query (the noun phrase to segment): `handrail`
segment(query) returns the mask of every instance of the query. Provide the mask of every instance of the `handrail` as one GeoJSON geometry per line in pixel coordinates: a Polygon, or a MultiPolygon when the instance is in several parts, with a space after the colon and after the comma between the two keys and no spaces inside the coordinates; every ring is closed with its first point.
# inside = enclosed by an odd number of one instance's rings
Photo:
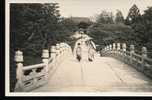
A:
{"type": "Polygon", "coordinates": [[[129,51],[125,51],[125,54],[129,56],[130,56],[130,52],[129,51]]]}
{"type": "Polygon", "coordinates": [[[56,44],[56,46],[51,46],[50,53],[49,55],[49,51],[46,49],[44,49],[42,53],[42,63],[38,64],[31,65],[27,66],[23,66],[23,55],[22,51],[19,51],[19,50],[16,52],[15,59],[17,66],[16,72],[17,72],[16,76],[17,82],[15,87],[15,91],[31,91],[31,90],[47,83],[48,81],[49,74],[53,72],[49,70],[53,70],[53,68],[58,66],[63,60],[66,56],[67,58],[67,54],[71,54],[69,53],[72,52],[71,48],[68,44],[64,43],[59,43],[61,44],[56,44]],[[48,56],[51,55],[50,57],[48,56]]]}
{"type": "Polygon", "coordinates": [[[27,70],[39,68],[47,65],[46,63],[40,63],[42,64],[38,64],[26,66],[23,67],[23,71],[26,71],[27,70]]]}
{"type": "Polygon", "coordinates": [[[133,58],[139,61],[142,61],[142,56],[138,54],[134,53],[132,54],[132,58],[133,58]]]}
{"type": "Polygon", "coordinates": [[[145,63],[151,65],[152,67],[152,59],[148,58],[144,58],[145,63]]]}
{"type": "Polygon", "coordinates": [[[51,56],[48,61],[48,63],[50,63],[54,60],[53,59],[51,56]]]}
{"type": "Polygon", "coordinates": [[[106,47],[102,49],[102,53],[104,53],[101,55],[113,57],[122,61],[134,67],[141,72],[142,72],[149,77],[151,77],[152,79],[152,59],[150,58],[148,58],[147,53],[149,53],[146,48],[147,47],[142,47],[141,55],[136,53],[135,54],[135,50],[134,45],[130,45],[130,49],[131,50],[127,51],[128,50],[126,44],[124,43],[122,44],[118,43],[114,43],[106,46],[104,46],[106,47]]]}

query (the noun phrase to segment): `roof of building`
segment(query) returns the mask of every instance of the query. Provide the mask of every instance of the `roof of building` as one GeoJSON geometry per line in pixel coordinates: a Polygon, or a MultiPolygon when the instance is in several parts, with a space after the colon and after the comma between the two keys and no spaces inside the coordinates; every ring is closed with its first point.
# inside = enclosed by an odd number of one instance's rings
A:
{"type": "Polygon", "coordinates": [[[75,22],[77,23],[84,22],[91,22],[91,20],[87,17],[68,17],[71,19],[75,22]]]}

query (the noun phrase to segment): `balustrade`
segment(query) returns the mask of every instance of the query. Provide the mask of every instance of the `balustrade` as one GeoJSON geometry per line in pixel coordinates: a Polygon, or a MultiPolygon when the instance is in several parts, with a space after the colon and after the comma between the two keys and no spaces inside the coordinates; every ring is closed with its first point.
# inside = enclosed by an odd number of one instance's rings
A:
{"type": "Polygon", "coordinates": [[[126,43],[121,43],[123,44],[118,43],[115,43],[111,44],[102,49],[102,55],[105,56],[111,56],[124,62],[134,67],[139,71],[143,72],[146,75],[152,78],[152,59],[148,58],[147,55],[147,51],[146,47],[142,47],[142,55],[140,55],[136,53],[135,54],[135,49],[134,45],[130,45],[130,51],[127,51],[127,48],[126,43]]]}
{"type": "Polygon", "coordinates": [[[15,59],[17,68],[16,69],[16,76],[17,82],[15,88],[16,93],[18,91],[22,92],[27,91],[31,91],[31,90],[41,86],[41,85],[45,85],[48,81],[48,77],[51,72],[52,72],[53,68],[57,67],[63,61],[66,56],[66,53],[70,53],[69,51],[73,52],[69,49],[71,49],[69,45],[65,43],[59,43],[61,44],[56,44],[56,46],[51,46],[50,50],[45,49],[43,50],[42,51],[42,63],[33,65],[25,66],[23,64],[23,52],[19,50],[17,52],[16,50],[15,59]]]}

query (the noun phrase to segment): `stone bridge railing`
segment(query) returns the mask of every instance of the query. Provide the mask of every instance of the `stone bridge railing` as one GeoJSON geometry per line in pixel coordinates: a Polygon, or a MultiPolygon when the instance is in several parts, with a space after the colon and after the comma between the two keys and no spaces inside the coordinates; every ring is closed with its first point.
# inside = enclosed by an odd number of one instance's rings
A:
{"type": "Polygon", "coordinates": [[[152,59],[148,58],[147,55],[147,51],[146,47],[142,47],[142,51],[141,49],[142,54],[141,55],[136,53],[135,54],[135,49],[134,45],[130,45],[129,50],[126,49],[128,49],[125,43],[122,44],[118,43],[115,43],[105,46],[104,50],[103,48],[102,51],[102,55],[105,56],[110,56],[120,60],[127,64],[129,64],[129,65],[134,67],[139,71],[143,73],[149,77],[152,78],[152,59]]]}
{"type": "Polygon", "coordinates": [[[71,48],[68,44],[64,43],[59,43],[61,44],[56,44],[56,46],[51,46],[50,50],[44,49],[42,53],[42,63],[33,65],[25,66],[23,64],[23,54],[20,50],[16,51],[15,59],[17,67],[16,72],[16,76],[17,82],[15,87],[15,91],[17,92],[31,91],[31,90],[41,86],[42,85],[46,84],[48,81],[49,75],[52,75],[49,73],[53,73],[53,70],[61,64],[62,61],[71,54],[72,54],[72,52],[71,48]]]}

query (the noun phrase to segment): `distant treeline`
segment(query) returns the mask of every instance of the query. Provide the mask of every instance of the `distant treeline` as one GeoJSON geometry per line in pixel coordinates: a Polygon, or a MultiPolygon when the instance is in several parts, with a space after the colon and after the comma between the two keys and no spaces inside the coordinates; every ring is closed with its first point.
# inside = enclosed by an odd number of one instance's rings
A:
{"type": "Polygon", "coordinates": [[[124,18],[122,12],[119,10],[117,10],[117,12],[115,16],[114,16],[112,12],[103,11],[97,16],[96,21],[95,23],[91,25],[88,29],[88,34],[92,37],[93,37],[94,42],[101,46],[99,49],[103,47],[102,46],[115,42],[126,42],[129,47],[130,44],[134,44],[137,51],[136,52],[140,53],[141,49],[142,46],[146,46],[148,49],[148,55],[151,56],[152,52],[150,52],[152,49],[152,7],[148,7],[147,10],[145,10],[143,14],[140,14],[140,11],[136,5],[133,5],[130,9],[126,18],[124,18]]]}

